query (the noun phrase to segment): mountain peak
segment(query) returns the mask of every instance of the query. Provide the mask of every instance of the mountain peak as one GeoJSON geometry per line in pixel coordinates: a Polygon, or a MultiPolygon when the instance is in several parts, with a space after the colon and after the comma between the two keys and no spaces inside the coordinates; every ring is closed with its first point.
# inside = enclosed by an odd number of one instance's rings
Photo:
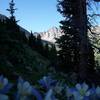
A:
{"type": "Polygon", "coordinates": [[[61,29],[54,26],[52,27],[46,31],[38,33],[39,34],[41,35],[41,39],[46,40],[44,41],[48,41],[54,43],[56,41],[55,38],[59,38],[62,34],[61,29]]]}

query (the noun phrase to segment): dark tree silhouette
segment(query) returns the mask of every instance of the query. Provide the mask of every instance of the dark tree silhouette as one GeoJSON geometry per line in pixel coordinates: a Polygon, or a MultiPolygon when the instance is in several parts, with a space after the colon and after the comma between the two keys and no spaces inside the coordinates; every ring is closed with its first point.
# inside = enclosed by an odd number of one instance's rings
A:
{"type": "Polygon", "coordinates": [[[14,15],[14,14],[17,9],[13,7],[15,6],[14,0],[11,0],[10,4],[9,2],[9,9],[6,10],[9,11],[10,15],[10,19],[7,19],[8,29],[12,30],[12,32],[16,31],[14,32],[19,32],[19,26],[17,24],[18,20],[17,22],[16,19],[14,15]]]}
{"type": "Polygon", "coordinates": [[[33,34],[31,30],[31,33],[29,37],[29,45],[32,49],[36,50],[36,38],[33,34]]]}
{"type": "Polygon", "coordinates": [[[37,37],[36,43],[37,47],[37,51],[42,55],[43,55],[43,43],[41,39],[41,35],[39,34],[37,37]]]}
{"type": "Polygon", "coordinates": [[[75,67],[77,66],[78,68],[79,64],[78,66],[79,62],[79,49],[80,41],[79,32],[77,31],[75,26],[74,25],[75,23],[73,21],[73,17],[74,13],[73,15],[74,12],[71,10],[69,9],[73,9],[74,11],[73,6],[74,6],[73,2],[71,2],[67,0],[62,0],[64,1],[60,1],[58,5],[58,10],[65,18],[66,19],[60,22],[63,25],[61,26],[60,26],[63,31],[64,34],[58,39],[57,40],[58,45],[60,49],[58,52],[58,56],[59,62],[61,68],[59,68],[66,72],[75,71],[74,69],[76,69],[75,67]]]}
{"type": "Polygon", "coordinates": [[[50,48],[49,52],[48,56],[49,54],[49,58],[50,60],[52,65],[55,66],[57,61],[57,52],[56,47],[53,43],[50,48]]]}
{"type": "Polygon", "coordinates": [[[49,50],[50,52],[49,48],[50,50],[48,43],[46,43],[43,48],[43,56],[49,59],[50,54],[49,50]]]}
{"type": "Polygon", "coordinates": [[[15,6],[14,0],[10,0],[12,1],[9,3],[9,9],[6,10],[9,11],[11,15],[10,18],[12,21],[15,21],[15,17],[14,14],[17,9],[13,7],[15,6]]]}
{"type": "Polygon", "coordinates": [[[94,61],[94,57],[93,49],[91,49],[91,45],[88,38],[87,33],[88,33],[87,22],[87,5],[86,0],[59,0],[58,3],[58,10],[65,18],[66,19],[60,22],[62,24],[61,29],[62,29],[64,33],[65,34],[61,36],[60,39],[57,40],[58,45],[60,49],[59,51],[59,55],[62,61],[61,64],[61,66],[64,66],[64,69],[68,71],[74,71],[73,69],[77,70],[78,74],[79,74],[79,78],[84,81],[85,80],[87,79],[87,74],[88,76],[89,72],[88,68],[91,68],[93,71],[95,66],[94,61]],[[76,68],[73,68],[74,67],[76,68]]]}

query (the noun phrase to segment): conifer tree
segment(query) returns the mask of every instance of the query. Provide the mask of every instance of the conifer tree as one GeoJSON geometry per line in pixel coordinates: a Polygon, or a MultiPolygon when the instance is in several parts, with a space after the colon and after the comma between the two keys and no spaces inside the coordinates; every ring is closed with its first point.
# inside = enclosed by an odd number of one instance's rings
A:
{"type": "Polygon", "coordinates": [[[78,57],[79,55],[78,48],[80,44],[79,43],[80,39],[79,34],[74,25],[75,23],[73,21],[73,10],[74,12],[73,5],[74,7],[73,2],[74,1],[65,0],[61,0],[63,1],[59,1],[58,8],[58,10],[65,18],[66,19],[60,22],[63,25],[61,26],[60,26],[63,31],[64,34],[58,39],[57,40],[58,45],[60,49],[58,52],[58,58],[60,62],[59,61],[59,65],[61,68],[59,69],[63,69],[61,70],[68,72],[73,71],[75,70],[72,70],[76,68],[72,68],[78,66],[79,60],[78,61],[79,57],[78,57]],[[77,64],[76,62],[77,60],[77,64]]]}
{"type": "Polygon", "coordinates": [[[36,43],[37,47],[37,51],[42,55],[43,55],[43,43],[41,39],[41,35],[39,34],[37,37],[36,43]]]}
{"type": "Polygon", "coordinates": [[[44,58],[45,57],[49,59],[50,54],[49,49],[50,49],[48,43],[46,43],[43,48],[44,48],[43,51],[44,58]]]}
{"type": "Polygon", "coordinates": [[[9,2],[9,9],[6,10],[9,11],[11,15],[10,18],[14,23],[16,21],[15,18],[14,14],[17,9],[13,7],[15,6],[14,0],[11,0],[10,4],[9,2]]]}
{"type": "Polygon", "coordinates": [[[31,30],[31,33],[29,37],[29,45],[32,49],[36,49],[36,38],[33,34],[31,30]]]}
{"type": "Polygon", "coordinates": [[[16,19],[14,15],[14,14],[17,9],[13,7],[15,6],[14,0],[10,0],[12,1],[9,3],[9,9],[6,10],[9,11],[10,15],[10,19],[7,19],[7,25],[8,23],[7,27],[8,25],[8,29],[12,30],[14,32],[19,32],[19,28],[17,24],[18,20],[17,22],[16,19]]]}
{"type": "Polygon", "coordinates": [[[49,51],[49,58],[53,66],[55,66],[55,65],[57,61],[57,52],[56,48],[54,44],[52,44],[49,51]]]}
{"type": "Polygon", "coordinates": [[[95,66],[94,64],[94,60],[93,55],[94,55],[93,50],[89,41],[87,33],[88,33],[87,22],[87,5],[86,0],[59,0],[58,3],[58,10],[65,18],[64,20],[60,22],[62,24],[61,29],[62,29],[64,33],[65,34],[61,36],[60,39],[57,40],[58,45],[60,49],[59,52],[59,57],[61,60],[61,67],[64,66],[63,70],[64,69],[68,71],[77,71],[80,79],[84,81],[85,80],[87,79],[87,76],[89,73],[88,67],[89,69],[90,67],[93,71],[95,66]],[[91,67],[90,66],[91,64],[91,67]]]}

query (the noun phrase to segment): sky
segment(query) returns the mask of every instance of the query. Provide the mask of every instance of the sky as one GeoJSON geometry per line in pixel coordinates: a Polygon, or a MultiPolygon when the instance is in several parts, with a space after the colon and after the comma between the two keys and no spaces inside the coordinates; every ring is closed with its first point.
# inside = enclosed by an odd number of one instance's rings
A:
{"type": "MultiPolygon", "coordinates": [[[[57,11],[57,6],[56,8],[57,2],[57,0],[14,0],[16,5],[15,6],[18,10],[15,12],[16,20],[21,20],[18,23],[19,25],[23,27],[29,31],[33,30],[31,31],[36,32],[41,32],[45,31],[54,26],[59,27],[60,23],[59,25],[59,20],[60,22],[63,18],[61,14],[57,11]]],[[[6,11],[7,8],[9,8],[9,2],[12,0],[0,0],[0,13],[6,15],[6,16],[10,16],[9,12],[6,11]]],[[[100,16],[98,21],[97,19],[99,26],[100,24],[100,16]]],[[[100,8],[98,13],[100,14],[100,8]]],[[[95,9],[94,12],[95,13],[97,13],[95,9]]],[[[96,7],[99,8],[100,4],[99,6],[96,7]]]]}
{"type": "MultiPolygon", "coordinates": [[[[56,6],[57,4],[57,0],[14,0],[15,2],[15,8],[19,9],[15,12],[16,20],[21,20],[17,23],[29,31],[33,30],[31,31],[35,32],[40,32],[45,31],[54,26],[59,27],[59,21],[63,19],[61,15],[57,10],[56,6]]],[[[0,13],[7,16],[10,16],[9,12],[6,11],[7,8],[9,8],[9,2],[12,0],[0,0],[0,13]]]]}

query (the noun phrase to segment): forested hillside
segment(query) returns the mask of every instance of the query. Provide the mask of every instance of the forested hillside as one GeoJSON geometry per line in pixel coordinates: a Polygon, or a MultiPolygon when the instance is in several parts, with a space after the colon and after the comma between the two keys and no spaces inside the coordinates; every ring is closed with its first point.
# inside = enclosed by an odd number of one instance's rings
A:
{"type": "Polygon", "coordinates": [[[33,50],[32,49],[29,45],[29,40],[26,36],[25,33],[19,30],[19,26],[15,23],[17,22],[11,21],[13,20],[6,18],[8,19],[2,20],[0,22],[0,73],[6,75],[10,77],[8,78],[12,78],[16,77],[16,78],[20,75],[28,79],[29,80],[31,78],[39,77],[39,74],[36,73],[38,73],[43,74],[42,71],[46,71],[44,69],[49,66],[49,62],[45,57],[41,56],[42,55],[33,50]],[[42,70],[40,73],[39,71],[42,69],[42,70]]]}

